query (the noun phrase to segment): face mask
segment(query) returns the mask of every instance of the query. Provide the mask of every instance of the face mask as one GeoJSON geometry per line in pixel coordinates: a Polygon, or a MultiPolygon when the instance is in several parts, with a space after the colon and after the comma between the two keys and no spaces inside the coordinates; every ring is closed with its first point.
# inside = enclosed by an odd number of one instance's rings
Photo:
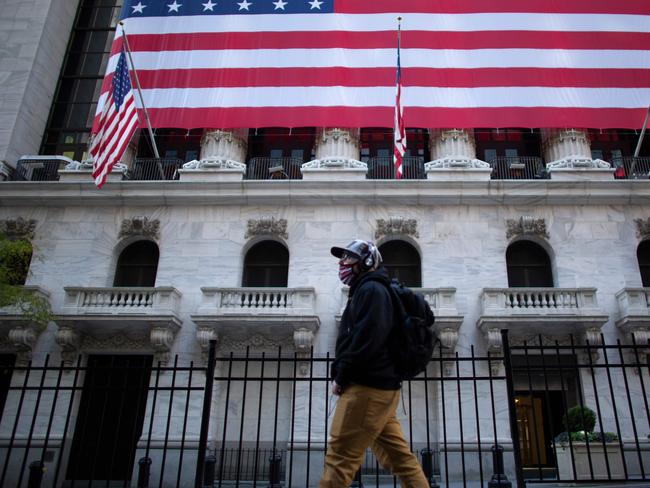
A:
{"type": "Polygon", "coordinates": [[[339,279],[343,284],[348,285],[352,282],[356,274],[353,270],[354,264],[339,264],[339,279]]]}

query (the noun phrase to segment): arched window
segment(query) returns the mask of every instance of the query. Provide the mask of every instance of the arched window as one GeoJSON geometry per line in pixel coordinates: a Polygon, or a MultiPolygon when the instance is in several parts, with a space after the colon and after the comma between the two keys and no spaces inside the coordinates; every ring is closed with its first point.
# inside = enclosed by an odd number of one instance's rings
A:
{"type": "Polygon", "coordinates": [[[398,280],[408,287],[421,287],[421,259],[417,249],[407,242],[398,240],[392,240],[378,247],[382,256],[384,265],[388,272],[390,277],[398,280]]]}
{"type": "Polygon", "coordinates": [[[134,243],[125,248],[120,255],[118,260],[113,287],[114,286],[145,287],[154,287],[157,271],[159,256],[159,248],[154,242],[142,240],[134,243]]]}
{"type": "Polygon", "coordinates": [[[640,243],[637,249],[637,256],[642,283],[642,287],[650,287],[650,240],[647,240],[640,243]]]}
{"type": "Polygon", "coordinates": [[[507,250],[506,255],[508,279],[509,287],[553,287],[553,278],[550,259],[546,251],[539,245],[530,241],[519,241],[510,245],[507,250]]]}
{"type": "Polygon", "coordinates": [[[244,267],[242,287],[287,287],[288,277],[289,253],[285,246],[280,243],[273,241],[264,241],[254,245],[247,253],[244,262],[244,267]]]}

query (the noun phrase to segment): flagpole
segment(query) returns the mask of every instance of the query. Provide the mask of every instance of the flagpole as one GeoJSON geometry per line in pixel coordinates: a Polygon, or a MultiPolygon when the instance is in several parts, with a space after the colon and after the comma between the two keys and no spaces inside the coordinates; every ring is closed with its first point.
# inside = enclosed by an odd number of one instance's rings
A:
{"type": "Polygon", "coordinates": [[[650,116],[650,107],[649,105],[646,115],[635,151],[629,173],[628,178],[632,177],[640,151],[644,138],[646,130],[650,116]]]}
{"type": "Polygon", "coordinates": [[[401,101],[401,66],[400,57],[401,35],[401,26],[402,16],[397,17],[398,24],[397,41],[397,70],[396,83],[395,116],[393,132],[394,133],[393,154],[393,158],[395,169],[395,179],[401,179],[403,172],[403,158],[406,144],[405,135],[405,129],[403,125],[403,111],[401,101]]]}
{"type": "MultiPolygon", "coordinates": [[[[137,71],[133,62],[130,48],[123,21],[120,21],[119,24],[122,28],[123,36],[128,56],[135,79],[137,89],[145,117],[150,137],[152,142],[155,158],[159,160],[160,158],[157,146],[154,137],[149,116],[144,101],[137,71]]],[[[161,176],[165,177],[162,173],[162,167],[160,167],[160,162],[158,162],[161,176]]]]}

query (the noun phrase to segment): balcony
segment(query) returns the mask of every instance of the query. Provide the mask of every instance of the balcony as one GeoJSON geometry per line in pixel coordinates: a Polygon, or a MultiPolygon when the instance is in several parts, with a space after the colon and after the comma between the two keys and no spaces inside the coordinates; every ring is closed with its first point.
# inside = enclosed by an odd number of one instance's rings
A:
{"type": "Polygon", "coordinates": [[[135,160],[129,169],[126,175],[126,179],[138,181],[175,180],[179,180],[179,175],[178,170],[182,168],[184,161],[177,158],[140,158],[135,160]]]}
{"type": "Polygon", "coordinates": [[[70,159],[63,156],[39,156],[31,155],[29,156],[23,156],[17,163],[16,168],[12,176],[13,181],[29,181],[33,182],[40,181],[59,181],[59,170],[64,168],[68,164],[74,162],[70,159]]]}
{"type": "Polygon", "coordinates": [[[620,157],[618,158],[613,158],[612,165],[616,170],[614,175],[616,179],[646,179],[650,178],[650,157],[620,157]]]}
{"type": "Polygon", "coordinates": [[[577,334],[595,344],[600,342],[600,330],[607,321],[609,316],[603,314],[598,307],[596,289],[592,288],[520,288],[484,288],[481,296],[482,312],[477,323],[478,328],[486,335],[490,348],[494,350],[501,349],[500,329],[508,329],[512,335],[528,338],[541,334],[547,336],[565,336],[569,334],[577,334]]]}
{"type": "Polygon", "coordinates": [[[253,180],[284,179],[302,179],[301,167],[304,161],[297,158],[281,158],[259,157],[254,157],[248,161],[246,171],[246,179],[253,180]]]}
{"type": "Polygon", "coordinates": [[[151,349],[160,354],[160,360],[165,362],[175,336],[181,325],[178,312],[180,307],[181,294],[173,287],[114,287],[98,288],[66,287],[64,304],[56,319],[59,326],[57,341],[64,350],[75,355],[82,345],[86,349],[101,349],[107,345],[129,349],[151,349]]]}
{"type": "MultiPolygon", "coordinates": [[[[644,345],[650,344],[650,287],[643,288],[626,288],[618,292],[616,296],[619,306],[620,315],[616,323],[617,327],[625,334],[631,344],[644,345]]],[[[641,362],[646,362],[649,355],[650,357],[650,350],[640,350],[639,355],[641,358],[641,362]]],[[[635,356],[634,351],[631,356],[635,356]]]]}
{"type": "MultiPolygon", "coordinates": [[[[367,179],[395,179],[395,171],[393,157],[372,157],[367,160],[368,170],[367,175],[367,179]]],[[[424,158],[418,157],[403,157],[403,179],[426,179],[426,174],[424,170],[424,158]]]]}
{"type": "MultiPolygon", "coordinates": [[[[31,358],[31,351],[39,336],[42,330],[26,317],[24,311],[18,306],[9,306],[0,308],[0,343],[4,343],[9,346],[9,350],[18,352],[18,360],[23,363],[27,361],[31,358]]],[[[37,286],[23,286],[22,289],[27,292],[48,301],[50,296],[48,292],[37,286]]]]}
{"type": "Polygon", "coordinates": [[[492,174],[491,178],[500,180],[509,179],[525,180],[540,179],[549,179],[549,175],[546,171],[542,158],[538,157],[522,156],[515,157],[498,157],[487,161],[492,168],[492,174]]]}
{"type": "MultiPolygon", "coordinates": [[[[192,320],[198,325],[200,334],[210,334],[221,339],[227,337],[227,341],[246,341],[254,345],[276,345],[285,342],[301,329],[313,333],[319,328],[320,322],[315,312],[316,295],[314,288],[273,288],[269,287],[249,288],[221,288],[203,287],[202,292],[202,302],[197,314],[192,316],[192,320]]],[[[198,339],[202,346],[207,346],[207,336],[204,341],[198,339]]]]}

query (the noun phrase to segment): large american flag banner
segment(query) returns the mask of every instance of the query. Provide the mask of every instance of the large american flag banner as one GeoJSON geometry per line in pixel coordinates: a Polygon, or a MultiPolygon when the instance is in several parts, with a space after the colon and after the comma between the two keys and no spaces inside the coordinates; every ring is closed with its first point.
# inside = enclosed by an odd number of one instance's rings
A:
{"type": "Polygon", "coordinates": [[[101,188],[106,181],[108,175],[123,155],[138,125],[138,116],[124,49],[121,48],[113,75],[110,80],[110,89],[106,96],[106,100],[97,116],[96,130],[93,131],[93,140],[89,151],[93,157],[93,177],[97,186],[101,188]]]}
{"type": "MultiPolygon", "coordinates": [[[[123,17],[153,127],[204,127],[323,126],[392,127],[395,89],[395,33],[397,16],[402,16],[402,72],[404,117],[409,127],[545,127],[640,128],[650,99],[650,0],[252,0],[124,0],[123,17]]],[[[109,74],[98,106],[101,112],[122,44],[121,32],[117,33],[107,70],[109,74]]]]}

